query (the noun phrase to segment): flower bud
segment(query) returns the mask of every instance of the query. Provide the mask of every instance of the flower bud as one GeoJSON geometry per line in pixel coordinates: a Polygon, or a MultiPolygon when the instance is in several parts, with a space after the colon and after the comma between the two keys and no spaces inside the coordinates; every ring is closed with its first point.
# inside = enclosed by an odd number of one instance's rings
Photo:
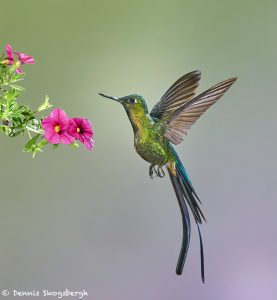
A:
{"type": "Polygon", "coordinates": [[[1,61],[0,64],[7,66],[9,63],[10,62],[8,58],[3,58],[5,59],[1,61]]]}

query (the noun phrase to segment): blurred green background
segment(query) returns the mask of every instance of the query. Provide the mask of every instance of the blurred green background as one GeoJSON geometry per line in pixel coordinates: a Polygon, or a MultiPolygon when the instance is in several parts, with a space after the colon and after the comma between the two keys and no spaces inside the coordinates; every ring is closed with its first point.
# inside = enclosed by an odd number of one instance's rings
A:
{"type": "Polygon", "coordinates": [[[33,159],[30,154],[21,153],[25,138],[12,139],[1,136],[0,281],[0,288],[21,290],[44,289],[87,289],[90,299],[100,300],[205,299],[217,300],[276,299],[277,295],[276,145],[277,19],[277,1],[176,1],[126,1],[18,0],[13,2],[1,1],[1,52],[8,42],[17,50],[35,57],[35,66],[23,66],[28,75],[24,84],[27,89],[20,101],[36,108],[47,93],[55,106],[64,108],[69,116],[83,116],[92,120],[95,132],[95,149],[91,154],[83,147],[76,150],[69,147],[62,147],[55,151],[49,150],[33,159]],[[193,127],[183,143],[177,149],[202,200],[208,223],[203,228],[207,282],[202,286],[200,278],[200,259],[197,232],[194,228],[190,249],[183,275],[179,277],[174,274],[181,241],[181,219],[178,206],[168,176],[163,180],[150,180],[148,176],[148,164],[138,157],[133,147],[133,132],[123,108],[118,104],[98,96],[98,92],[121,96],[135,92],[143,95],[151,108],[174,81],[182,75],[196,69],[203,71],[199,92],[231,76],[239,76],[238,80],[217,105],[213,106],[193,127]]]}

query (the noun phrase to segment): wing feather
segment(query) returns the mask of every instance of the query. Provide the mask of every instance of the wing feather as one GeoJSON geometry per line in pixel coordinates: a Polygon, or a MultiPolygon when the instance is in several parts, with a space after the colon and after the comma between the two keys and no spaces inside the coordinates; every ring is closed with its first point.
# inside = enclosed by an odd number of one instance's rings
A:
{"type": "Polygon", "coordinates": [[[179,144],[183,140],[183,136],[187,134],[187,132],[191,127],[205,111],[219,99],[230,87],[236,80],[236,78],[231,78],[216,85],[194,98],[186,102],[180,107],[174,111],[168,116],[166,116],[159,122],[163,123],[164,129],[164,133],[165,137],[169,139],[173,144],[179,144]]]}
{"type": "Polygon", "coordinates": [[[162,97],[159,102],[155,105],[150,114],[150,116],[159,119],[165,115],[175,110],[194,97],[196,89],[198,86],[201,75],[200,71],[194,71],[184,75],[175,82],[166,92],[162,97]]]}

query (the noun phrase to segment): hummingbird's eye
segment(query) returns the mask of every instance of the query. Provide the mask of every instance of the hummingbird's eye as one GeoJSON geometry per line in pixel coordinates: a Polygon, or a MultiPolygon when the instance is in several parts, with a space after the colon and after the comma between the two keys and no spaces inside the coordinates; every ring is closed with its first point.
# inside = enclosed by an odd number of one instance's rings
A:
{"type": "Polygon", "coordinates": [[[132,98],[130,99],[129,99],[128,103],[132,104],[136,103],[136,99],[132,98]]]}

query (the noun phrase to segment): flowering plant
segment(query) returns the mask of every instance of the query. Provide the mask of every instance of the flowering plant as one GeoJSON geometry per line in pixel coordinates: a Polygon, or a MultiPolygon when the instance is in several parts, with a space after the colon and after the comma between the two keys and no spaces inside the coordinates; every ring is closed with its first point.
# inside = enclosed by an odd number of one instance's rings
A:
{"type": "Polygon", "coordinates": [[[4,54],[0,60],[0,120],[2,124],[0,124],[0,129],[6,136],[13,137],[28,134],[29,138],[23,149],[26,152],[31,152],[34,157],[37,152],[42,152],[43,147],[51,143],[55,149],[60,144],[68,144],[75,147],[79,147],[78,141],[84,144],[88,150],[92,150],[93,146],[93,133],[90,121],[84,118],[68,118],[65,112],[61,108],[53,109],[49,116],[37,118],[37,114],[48,109],[53,106],[49,102],[48,96],[46,96],[44,102],[34,111],[26,105],[20,104],[16,101],[20,95],[25,89],[17,84],[23,80],[26,74],[19,68],[25,64],[34,64],[35,62],[33,57],[17,51],[13,51],[11,45],[6,45],[6,57],[4,54]]]}

